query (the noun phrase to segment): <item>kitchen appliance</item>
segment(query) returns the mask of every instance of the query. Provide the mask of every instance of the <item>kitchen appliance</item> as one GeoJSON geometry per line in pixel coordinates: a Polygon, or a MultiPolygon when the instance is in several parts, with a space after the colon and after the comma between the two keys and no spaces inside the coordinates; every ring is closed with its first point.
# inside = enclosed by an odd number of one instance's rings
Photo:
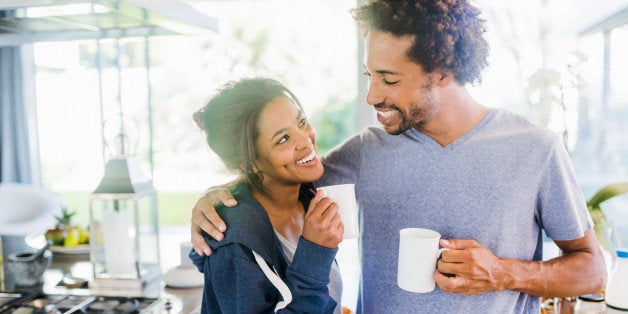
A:
{"type": "Polygon", "coordinates": [[[135,297],[119,297],[59,294],[46,294],[39,292],[32,292],[14,293],[0,292],[0,312],[5,313],[61,313],[65,314],[76,313],[118,313],[122,314],[145,313],[167,313],[171,306],[169,302],[157,298],[135,297]]]}

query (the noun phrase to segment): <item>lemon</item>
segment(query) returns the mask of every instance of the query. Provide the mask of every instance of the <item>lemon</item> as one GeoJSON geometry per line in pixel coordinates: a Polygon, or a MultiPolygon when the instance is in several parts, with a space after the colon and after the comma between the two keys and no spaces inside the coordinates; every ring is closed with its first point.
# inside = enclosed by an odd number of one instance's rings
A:
{"type": "Polygon", "coordinates": [[[89,242],[89,230],[80,226],[75,227],[78,229],[79,235],[79,244],[88,244],[89,242]]]}
{"type": "Polygon", "coordinates": [[[66,230],[66,236],[65,236],[63,245],[66,247],[73,247],[78,245],[79,243],[80,235],[79,230],[75,227],[71,227],[66,230]]]}

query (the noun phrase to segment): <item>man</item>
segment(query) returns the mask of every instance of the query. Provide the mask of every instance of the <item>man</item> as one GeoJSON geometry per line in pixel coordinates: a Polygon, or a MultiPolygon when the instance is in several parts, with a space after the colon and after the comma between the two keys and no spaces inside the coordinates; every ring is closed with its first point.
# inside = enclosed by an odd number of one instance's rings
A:
{"type": "MultiPolygon", "coordinates": [[[[481,71],[487,63],[488,46],[483,37],[484,27],[478,10],[464,0],[386,0],[373,2],[354,11],[354,16],[366,35],[365,66],[370,83],[366,100],[376,111],[383,128],[368,128],[339,145],[324,158],[325,174],[315,185],[355,183],[361,218],[361,255],[362,273],[358,312],[373,313],[459,312],[466,313],[540,313],[539,296],[572,296],[597,292],[602,288],[606,275],[604,263],[584,201],[567,154],[559,139],[547,129],[530,123],[522,117],[501,109],[491,109],[480,104],[468,94],[465,85],[479,80],[481,71]],[[396,283],[399,230],[408,227],[431,228],[442,234],[441,246],[451,249],[443,252],[434,275],[437,288],[429,293],[412,293],[400,289],[396,283]],[[542,229],[564,251],[560,257],[542,262],[542,229]]],[[[199,227],[216,237],[222,237],[214,225],[224,230],[224,224],[211,209],[213,201],[229,199],[222,193],[214,193],[199,200],[193,212],[192,238],[196,251],[209,253],[209,248],[200,238],[199,227]]]]}

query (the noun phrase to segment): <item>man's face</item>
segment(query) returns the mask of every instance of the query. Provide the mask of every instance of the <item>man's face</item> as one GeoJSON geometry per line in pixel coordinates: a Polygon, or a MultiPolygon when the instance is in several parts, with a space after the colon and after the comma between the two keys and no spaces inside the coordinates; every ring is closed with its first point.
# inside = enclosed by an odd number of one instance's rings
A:
{"type": "Polygon", "coordinates": [[[413,127],[420,129],[435,113],[439,105],[438,96],[433,90],[434,76],[430,73],[425,73],[421,66],[409,60],[407,54],[413,42],[413,37],[409,35],[395,38],[391,33],[375,31],[367,34],[365,54],[364,56],[366,72],[370,79],[369,88],[366,98],[367,103],[375,108],[378,120],[384,127],[387,133],[397,135],[413,127]]]}

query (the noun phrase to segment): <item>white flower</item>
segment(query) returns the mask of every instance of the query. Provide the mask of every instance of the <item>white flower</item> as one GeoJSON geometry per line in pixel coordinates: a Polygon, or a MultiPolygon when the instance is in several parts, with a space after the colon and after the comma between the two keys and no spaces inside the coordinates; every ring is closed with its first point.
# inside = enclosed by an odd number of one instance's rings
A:
{"type": "Polygon", "coordinates": [[[541,68],[536,71],[527,79],[529,91],[536,91],[549,88],[560,85],[561,74],[557,71],[553,69],[541,68]]]}

